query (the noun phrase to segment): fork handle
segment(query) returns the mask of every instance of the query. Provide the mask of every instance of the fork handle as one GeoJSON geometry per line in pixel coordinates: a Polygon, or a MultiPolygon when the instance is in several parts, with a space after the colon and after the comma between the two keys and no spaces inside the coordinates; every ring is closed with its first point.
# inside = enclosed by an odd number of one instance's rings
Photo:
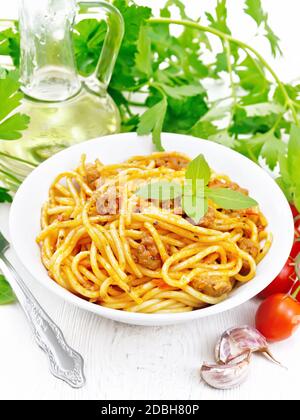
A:
{"type": "Polygon", "coordinates": [[[0,255],[0,269],[9,282],[17,297],[19,302],[27,317],[34,334],[35,339],[40,348],[45,352],[49,359],[50,369],[51,373],[56,377],[64,381],[74,388],[81,388],[85,383],[83,368],[84,363],[81,355],[71,348],[66,342],[62,332],[46,313],[40,305],[16,271],[12,265],[5,256],[0,255]]]}

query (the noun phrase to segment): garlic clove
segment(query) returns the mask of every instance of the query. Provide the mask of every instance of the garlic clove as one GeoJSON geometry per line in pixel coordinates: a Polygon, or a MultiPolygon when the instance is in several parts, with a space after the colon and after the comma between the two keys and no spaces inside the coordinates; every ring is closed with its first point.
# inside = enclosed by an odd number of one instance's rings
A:
{"type": "Polygon", "coordinates": [[[270,358],[273,362],[280,365],[280,364],[272,355],[269,349],[267,341],[263,335],[257,330],[249,326],[244,326],[237,328],[232,328],[228,330],[223,334],[221,338],[217,344],[215,351],[215,356],[217,363],[223,364],[227,364],[234,360],[246,352],[254,353],[256,352],[260,352],[264,354],[270,358]]]}
{"type": "Polygon", "coordinates": [[[234,388],[242,384],[247,378],[250,370],[251,352],[242,354],[234,361],[229,364],[225,365],[217,365],[206,363],[204,363],[201,369],[201,378],[209,385],[214,388],[222,390],[226,390],[234,388]]]}

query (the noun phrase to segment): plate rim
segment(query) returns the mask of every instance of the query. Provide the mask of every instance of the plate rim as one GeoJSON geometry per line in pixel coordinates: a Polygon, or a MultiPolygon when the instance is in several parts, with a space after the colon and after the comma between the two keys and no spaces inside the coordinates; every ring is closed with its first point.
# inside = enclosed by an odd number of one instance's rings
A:
{"type": "MultiPolygon", "coordinates": [[[[263,288],[259,287],[254,287],[247,292],[230,297],[224,301],[216,305],[189,312],[169,314],[154,314],[134,313],[108,308],[91,303],[73,294],[60,286],[55,282],[45,273],[49,281],[45,282],[37,278],[32,268],[27,266],[22,257],[22,252],[19,248],[15,239],[16,228],[14,221],[19,212],[18,205],[21,200],[23,192],[39,172],[43,172],[44,168],[50,165],[58,159],[77,149],[87,148],[98,141],[108,141],[111,139],[121,138],[126,141],[130,136],[137,137],[137,133],[121,133],[92,139],[82,143],[74,145],[58,153],[47,160],[37,167],[25,180],[20,187],[11,206],[9,217],[9,228],[12,246],[19,260],[30,274],[33,279],[64,300],[80,308],[96,314],[103,317],[128,324],[142,325],[146,326],[161,325],[170,325],[208,317],[222,313],[228,310],[234,309],[255,297],[267,284],[263,288]]],[[[282,197],[282,207],[286,212],[290,214],[290,222],[286,221],[289,226],[288,232],[286,234],[290,236],[290,249],[282,250],[282,264],[277,263],[278,267],[286,262],[290,254],[294,238],[294,228],[292,212],[286,199],[279,186],[273,179],[274,186],[282,197]]],[[[267,176],[272,180],[268,173],[252,161],[243,155],[223,145],[215,144],[215,146],[219,148],[231,153],[241,160],[246,160],[248,165],[251,163],[256,169],[260,170],[262,175],[267,176]]],[[[210,141],[183,134],[163,133],[162,138],[173,137],[188,138],[199,142],[213,143],[210,141]]],[[[142,136],[139,140],[147,140],[149,143],[149,136],[142,136]]]]}

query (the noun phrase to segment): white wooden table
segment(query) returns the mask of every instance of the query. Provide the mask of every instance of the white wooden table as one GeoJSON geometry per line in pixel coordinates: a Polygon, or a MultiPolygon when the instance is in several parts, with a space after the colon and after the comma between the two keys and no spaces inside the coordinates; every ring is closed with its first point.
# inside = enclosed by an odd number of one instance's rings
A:
{"type": "MultiPolygon", "coordinates": [[[[275,366],[260,356],[255,357],[249,379],[242,387],[226,392],[212,390],[200,381],[199,369],[203,360],[212,361],[214,345],[219,335],[229,327],[245,324],[253,324],[257,301],[252,301],[234,310],[208,319],[180,326],[150,328],[126,326],[89,314],[66,303],[39,286],[36,281],[29,277],[14,259],[15,265],[43,306],[63,330],[69,343],[83,355],[86,363],[87,386],[80,390],[73,390],[63,383],[50,376],[44,354],[38,349],[33,339],[25,318],[18,304],[0,307],[0,399],[129,399],[133,400],[144,399],[299,399],[300,379],[300,366],[299,357],[300,333],[289,341],[271,346],[274,353],[289,369],[287,371],[275,366]]],[[[300,74],[299,54],[295,54],[300,36],[296,37],[294,31],[289,31],[290,20],[297,22],[300,6],[296,0],[285,0],[285,12],[282,16],[280,2],[265,0],[266,7],[272,5],[271,16],[283,38],[290,60],[277,62],[280,73],[289,79],[300,74]],[[293,13],[287,13],[293,6],[293,13]]],[[[0,18],[16,15],[16,1],[11,0],[0,5],[0,18]]],[[[0,205],[0,228],[6,235],[8,228],[8,206],[0,205]]],[[[237,4],[236,0],[229,0],[230,5],[237,4]]],[[[189,0],[188,5],[197,1],[189,0]]]]}

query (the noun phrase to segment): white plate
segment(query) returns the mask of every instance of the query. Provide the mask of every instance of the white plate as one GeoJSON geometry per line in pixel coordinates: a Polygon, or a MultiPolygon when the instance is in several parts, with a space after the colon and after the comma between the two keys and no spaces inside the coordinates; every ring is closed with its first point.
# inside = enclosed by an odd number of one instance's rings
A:
{"type": "Polygon", "coordinates": [[[78,166],[82,153],[87,154],[88,161],[93,161],[98,157],[105,163],[112,163],[121,162],[137,154],[147,155],[154,151],[150,137],[141,138],[132,133],[115,135],[89,141],[72,147],[54,156],[35,169],[22,185],[16,195],[10,213],[10,232],[13,246],[22,263],[37,281],[65,300],[79,307],[104,317],[130,324],[143,325],[166,325],[189,321],[217,314],[233,308],[251,299],[271,283],[281,270],[288,258],[293,243],[294,229],[292,214],[288,204],[281,190],[269,175],[254,163],[236,152],[217,144],[183,135],[163,134],[163,143],[167,151],[173,151],[184,152],[193,158],[202,152],[212,168],[218,172],[227,174],[236,182],[250,191],[251,196],[258,201],[269,222],[269,228],[274,236],[274,242],[270,251],[267,256],[259,266],[255,279],[234,291],[227,300],[217,305],[187,313],[171,314],[141,314],[125,312],[106,308],[90,303],[76,296],[62,288],[49,278],[45,269],[40,260],[40,252],[35,240],[40,231],[40,219],[41,207],[47,199],[49,187],[56,175],[66,170],[71,170],[78,166]]]}

